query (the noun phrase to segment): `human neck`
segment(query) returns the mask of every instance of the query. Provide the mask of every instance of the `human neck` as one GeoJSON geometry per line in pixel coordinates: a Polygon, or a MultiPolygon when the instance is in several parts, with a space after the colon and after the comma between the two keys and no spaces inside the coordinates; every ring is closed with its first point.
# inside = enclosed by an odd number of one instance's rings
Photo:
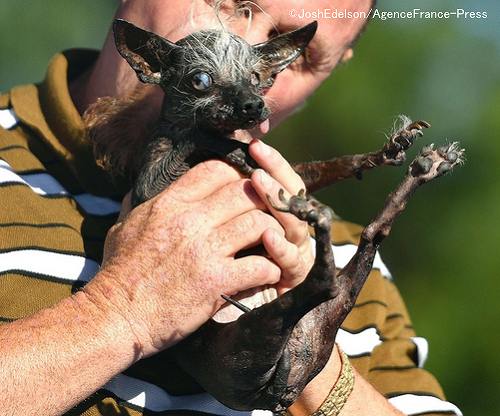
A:
{"type": "Polygon", "coordinates": [[[139,82],[134,73],[130,69],[127,64],[116,51],[114,43],[109,35],[94,65],[87,71],[70,83],[70,92],[75,105],[80,113],[83,114],[87,108],[99,98],[104,97],[124,98],[134,91],[138,86],[139,82]]]}
{"type": "MultiPolygon", "coordinates": [[[[112,30],[109,30],[104,45],[94,65],[85,73],[70,83],[70,93],[77,109],[82,114],[101,97],[111,97],[119,99],[125,98],[137,92],[142,85],[137,78],[134,72],[117,51],[112,30]]],[[[114,17],[125,19],[147,25],[153,24],[145,19],[148,15],[141,10],[141,2],[129,2],[123,1],[114,17]]],[[[160,90],[152,89],[151,98],[147,105],[151,107],[151,114],[158,114],[160,110],[162,95],[160,90]]]]}

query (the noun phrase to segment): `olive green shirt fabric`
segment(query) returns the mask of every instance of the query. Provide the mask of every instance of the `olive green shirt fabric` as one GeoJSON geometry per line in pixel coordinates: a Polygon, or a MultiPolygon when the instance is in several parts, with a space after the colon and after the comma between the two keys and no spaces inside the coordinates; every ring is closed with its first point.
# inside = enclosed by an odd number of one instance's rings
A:
{"type": "MultiPolygon", "coordinates": [[[[123,184],[112,183],[94,161],[81,118],[72,101],[68,89],[68,82],[93,64],[97,52],[77,50],[57,54],[51,62],[45,79],[41,84],[18,86],[0,96],[0,113],[13,122],[0,129],[0,320],[5,324],[51,306],[85,284],[99,269],[106,232],[115,222],[120,200],[126,189],[123,184]]],[[[343,325],[337,340],[359,372],[396,406],[411,414],[459,414],[458,409],[446,401],[438,381],[422,367],[427,343],[415,335],[408,313],[398,291],[379,257],[353,309],[343,325]]],[[[189,380],[170,378],[174,364],[159,355],[140,362],[117,377],[69,413],[89,415],[246,414],[221,407],[207,394],[177,397],[189,380]]],[[[333,237],[336,256],[347,259],[357,243],[361,227],[340,220],[333,225],[333,237]]]]}

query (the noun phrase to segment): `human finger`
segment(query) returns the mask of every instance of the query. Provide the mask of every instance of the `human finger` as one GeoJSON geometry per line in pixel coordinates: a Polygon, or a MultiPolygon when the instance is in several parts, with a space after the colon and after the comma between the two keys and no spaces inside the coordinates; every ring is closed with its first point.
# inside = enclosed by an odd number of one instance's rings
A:
{"type": "Polygon", "coordinates": [[[278,182],[280,183],[283,188],[291,194],[297,194],[300,190],[305,188],[303,180],[293,169],[286,159],[275,149],[260,140],[255,139],[250,143],[249,150],[250,154],[261,168],[264,170],[278,182]]]}
{"type": "Polygon", "coordinates": [[[283,199],[288,200],[291,195],[281,184],[261,169],[258,169],[251,175],[252,185],[259,197],[263,199],[267,208],[285,229],[286,238],[291,242],[295,244],[303,244],[308,238],[309,233],[307,223],[299,219],[294,215],[290,213],[281,211],[275,208],[276,205],[284,205],[279,196],[281,191],[283,191],[283,199]]]}
{"type": "Polygon", "coordinates": [[[239,173],[236,169],[224,162],[219,160],[207,160],[195,166],[169,186],[170,192],[176,196],[176,199],[186,202],[193,202],[202,200],[226,185],[237,180],[241,179],[243,175],[239,173]]]}
{"type": "Polygon", "coordinates": [[[207,225],[213,227],[217,227],[232,219],[249,211],[256,209],[266,209],[266,205],[257,194],[253,187],[249,179],[241,179],[232,182],[219,189],[201,201],[198,202],[200,215],[205,215],[207,225]]]}
{"type": "Polygon", "coordinates": [[[284,236],[285,232],[282,227],[276,219],[260,210],[253,210],[243,214],[224,224],[217,228],[217,230],[208,237],[210,246],[217,245],[220,250],[222,255],[231,256],[242,250],[256,245],[260,243],[264,232],[269,229],[271,229],[278,234],[284,236]]]}
{"type": "Polygon", "coordinates": [[[283,236],[271,229],[268,229],[262,236],[262,243],[268,254],[272,259],[280,268],[282,271],[282,278],[280,282],[281,287],[291,288],[302,282],[308,272],[308,266],[303,260],[298,246],[290,242],[283,236]]]}
{"type": "Polygon", "coordinates": [[[221,283],[223,287],[224,294],[229,295],[233,295],[248,289],[265,285],[272,285],[279,282],[281,274],[281,270],[274,262],[267,258],[262,256],[253,255],[230,261],[232,262],[227,268],[227,273],[223,277],[221,283]]]}

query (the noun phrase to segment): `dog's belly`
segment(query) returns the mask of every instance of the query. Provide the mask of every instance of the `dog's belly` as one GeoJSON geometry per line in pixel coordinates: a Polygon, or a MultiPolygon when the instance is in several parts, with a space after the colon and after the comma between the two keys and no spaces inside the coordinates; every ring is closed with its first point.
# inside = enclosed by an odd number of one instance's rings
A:
{"type": "MultiPolygon", "coordinates": [[[[278,296],[276,289],[272,286],[267,285],[251,289],[241,292],[231,298],[233,298],[251,309],[253,309],[263,304],[268,303],[277,298],[278,296]]],[[[234,305],[226,303],[212,318],[216,321],[222,323],[230,322],[235,320],[244,313],[234,305]]]]}

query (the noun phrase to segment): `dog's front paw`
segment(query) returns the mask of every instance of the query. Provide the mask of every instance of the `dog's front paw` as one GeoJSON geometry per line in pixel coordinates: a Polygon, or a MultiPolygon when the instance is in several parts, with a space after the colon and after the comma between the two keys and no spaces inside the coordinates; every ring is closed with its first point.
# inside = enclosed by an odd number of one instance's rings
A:
{"type": "Polygon", "coordinates": [[[383,150],[384,164],[400,165],[405,161],[406,157],[405,151],[411,147],[417,138],[424,135],[423,129],[431,127],[430,123],[423,120],[412,121],[406,116],[401,115],[399,118],[401,124],[397,127],[395,127],[393,132],[390,136],[388,141],[385,145],[383,150]]]}
{"type": "Polygon", "coordinates": [[[306,195],[305,189],[300,190],[297,195],[292,195],[288,200],[284,194],[284,190],[280,189],[278,196],[281,205],[275,203],[269,195],[266,196],[271,206],[278,211],[291,213],[301,220],[305,221],[310,225],[315,227],[318,226],[322,228],[330,227],[331,222],[337,217],[333,210],[328,206],[323,204],[310,195],[306,195]]]}

